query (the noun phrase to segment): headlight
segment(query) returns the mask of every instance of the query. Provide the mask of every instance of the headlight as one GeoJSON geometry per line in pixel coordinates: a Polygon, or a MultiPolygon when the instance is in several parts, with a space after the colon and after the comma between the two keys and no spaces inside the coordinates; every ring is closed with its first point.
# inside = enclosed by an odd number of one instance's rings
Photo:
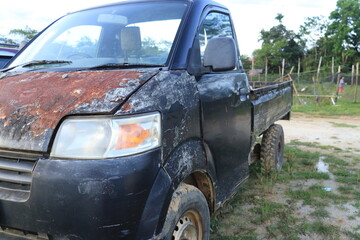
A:
{"type": "Polygon", "coordinates": [[[95,117],[76,117],[66,119],[61,125],[55,138],[51,153],[51,157],[60,158],[89,159],[97,159],[119,157],[140,153],[146,151],[159,147],[161,143],[161,117],[159,113],[152,113],[150,114],[139,115],[128,117],[117,118],[95,117]]]}

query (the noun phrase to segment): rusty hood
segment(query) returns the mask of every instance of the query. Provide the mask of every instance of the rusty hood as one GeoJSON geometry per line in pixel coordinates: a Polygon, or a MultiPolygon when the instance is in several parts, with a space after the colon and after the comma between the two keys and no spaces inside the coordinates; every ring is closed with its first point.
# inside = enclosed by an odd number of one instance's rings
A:
{"type": "Polygon", "coordinates": [[[51,137],[60,120],[67,115],[78,114],[110,114],[144,83],[158,72],[158,70],[140,70],[124,71],[119,70],[115,71],[88,71],[70,72],[66,73],[62,72],[29,72],[13,76],[0,79],[0,148],[25,150],[47,152],[51,137]]]}

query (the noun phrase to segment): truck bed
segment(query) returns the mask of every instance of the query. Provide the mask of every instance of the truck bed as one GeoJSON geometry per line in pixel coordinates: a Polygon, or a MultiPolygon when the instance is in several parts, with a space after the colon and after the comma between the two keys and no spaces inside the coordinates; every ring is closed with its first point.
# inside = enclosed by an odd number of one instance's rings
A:
{"type": "Polygon", "coordinates": [[[284,82],[249,82],[252,88],[250,94],[252,102],[252,111],[253,115],[252,126],[252,131],[255,136],[261,135],[271,125],[275,122],[281,119],[289,119],[290,115],[291,108],[292,102],[292,81],[286,81],[284,82]]]}

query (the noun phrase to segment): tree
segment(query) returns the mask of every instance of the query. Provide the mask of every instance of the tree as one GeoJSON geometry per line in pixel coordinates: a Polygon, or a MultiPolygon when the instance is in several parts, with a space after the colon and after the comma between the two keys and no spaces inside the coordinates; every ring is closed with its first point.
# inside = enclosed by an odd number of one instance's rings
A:
{"type": "Polygon", "coordinates": [[[323,16],[317,16],[313,17],[308,17],[304,23],[300,28],[299,34],[300,34],[303,42],[305,55],[303,61],[303,66],[305,70],[311,70],[315,69],[318,65],[320,57],[323,57],[324,59],[323,63],[329,67],[331,63],[332,54],[330,45],[331,45],[330,41],[326,35],[330,22],[328,18],[323,16]]]}
{"type": "Polygon", "coordinates": [[[300,31],[299,33],[301,36],[306,48],[305,50],[307,50],[315,47],[319,47],[318,43],[319,39],[320,39],[324,38],[327,30],[330,23],[328,19],[326,17],[322,16],[316,16],[314,17],[310,17],[306,18],[306,20],[303,25],[300,26],[300,31]]]}
{"type": "Polygon", "coordinates": [[[337,5],[335,10],[331,12],[329,19],[332,21],[327,30],[326,36],[329,40],[328,47],[333,47],[333,53],[339,58],[341,58],[341,64],[347,64],[345,63],[351,64],[355,62],[360,60],[360,4],[359,0],[338,0],[337,5]]]}
{"type": "Polygon", "coordinates": [[[0,36],[0,43],[11,44],[15,44],[17,43],[13,40],[5,37],[1,35],[0,36]]]}
{"type": "Polygon", "coordinates": [[[243,53],[240,57],[243,65],[243,68],[247,70],[252,68],[252,61],[249,56],[248,56],[244,54],[243,53]]]}
{"type": "Polygon", "coordinates": [[[253,55],[255,59],[256,67],[264,67],[266,58],[268,61],[269,72],[276,73],[284,58],[287,60],[288,65],[296,65],[298,58],[302,57],[304,48],[301,40],[300,35],[295,34],[295,32],[286,28],[281,22],[285,15],[279,14],[274,18],[279,21],[278,25],[273,27],[268,31],[263,30],[259,33],[261,34],[260,41],[262,41],[262,48],[254,51],[253,55]]]}
{"type": "Polygon", "coordinates": [[[35,37],[37,35],[38,31],[30,28],[27,26],[26,25],[25,29],[14,29],[10,30],[9,34],[16,35],[18,35],[24,39],[22,40],[28,41],[35,37]]]}

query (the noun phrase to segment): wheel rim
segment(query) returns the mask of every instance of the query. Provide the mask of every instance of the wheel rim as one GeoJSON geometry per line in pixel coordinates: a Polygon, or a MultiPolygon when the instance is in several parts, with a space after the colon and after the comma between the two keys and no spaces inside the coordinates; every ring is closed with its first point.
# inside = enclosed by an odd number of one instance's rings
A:
{"type": "Polygon", "coordinates": [[[201,218],[198,212],[191,210],[185,213],[178,221],[174,230],[172,239],[175,240],[195,240],[202,239],[202,227],[201,218]]]}

